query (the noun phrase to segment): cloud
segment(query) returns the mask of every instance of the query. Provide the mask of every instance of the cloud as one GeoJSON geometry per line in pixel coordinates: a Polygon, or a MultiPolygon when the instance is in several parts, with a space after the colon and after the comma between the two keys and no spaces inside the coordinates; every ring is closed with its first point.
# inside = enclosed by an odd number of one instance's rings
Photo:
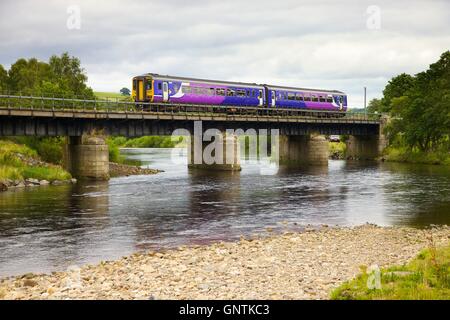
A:
{"type": "Polygon", "coordinates": [[[351,106],[363,106],[363,86],[368,86],[369,98],[380,96],[385,84],[392,76],[404,72],[413,74],[425,69],[431,63],[437,60],[442,52],[449,49],[450,37],[450,5],[448,1],[376,1],[375,5],[380,9],[380,29],[372,30],[367,28],[367,7],[375,4],[368,1],[296,1],[214,1],[210,0],[190,1],[120,1],[116,0],[102,1],[7,1],[0,2],[0,63],[7,67],[20,57],[36,57],[47,61],[49,55],[66,51],[80,58],[89,76],[89,85],[100,91],[117,91],[124,86],[130,86],[131,76],[148,72],[218,79],[280,84],[341,90],[347,92],[351,106]],[[81,11],[81,30],[69,30],[66,25],[69,15],[66,9],[71,5],[78,5],[81,11]]]}

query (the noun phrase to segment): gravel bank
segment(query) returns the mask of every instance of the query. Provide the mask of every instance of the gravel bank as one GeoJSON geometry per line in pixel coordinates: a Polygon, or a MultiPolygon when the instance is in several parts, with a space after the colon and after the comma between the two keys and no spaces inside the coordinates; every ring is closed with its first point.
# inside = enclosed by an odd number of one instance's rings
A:
{"type": "Polygon", "coordinates": [[[224,299],[325,299],[329,297],[330,290],[357,274],[360,266],[376,264],[382,266],[405,263],[430,243],[430,233],[437,245],[447,244],[450,240],[450,227],[445,226],[427,230],[395,227],[378,227],[371,224],[352,228],[323,228],[297,233],[272,234],[254,239],[242,239],[238,242],[218,243],[206,246],[185,247],[160,253],[152,252],[125,257],[120,260],[85,266],[65,272],[56,272],[49,275],[30,275],[0,280],[0,298],[9,299],[224,299]]]}
{"type": "Polygon", "coordinates": [[[127,176],[134,175],[147,175],[156,174],[163,171],[160,170],[146,168],[142,168],[138,166],[114,163],[115,162],[110,162],[109,164],[110,176],[113,177],[127,176]]]}

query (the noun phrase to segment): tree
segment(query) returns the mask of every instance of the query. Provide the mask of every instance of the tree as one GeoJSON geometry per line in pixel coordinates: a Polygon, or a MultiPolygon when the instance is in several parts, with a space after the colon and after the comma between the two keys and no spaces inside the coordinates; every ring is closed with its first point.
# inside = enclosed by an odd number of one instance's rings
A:
{"type": "Polygon", "coordinates": [[[0,92],[6,91],[8,88],[7,82],[8,80],[8,76],[7,72],[0,63],[0,92]]]}
{"type": "Polygon", "coordinates": [[[383,109],[383,106],[381,100],[375,98],[371,100],[368,105],[367,110],[368,113],[381,113],[383,109]]]}
{"type": "Polygon", "coordinates": [[[384,91],[389,96],[382,98],[389,102],[391,114],[396,118],[391,127],[391,135],[402,135],[404,142],[411,148],[417,148],[422,151],[436,150],[448,142],[450,133],[450,50],[441,55],[440,60],[430,66],[428,70],[417,74],[413,80],[408,79],[401,84],[400,81],[395,83],[397,91],[394,90],[394,86],[384,91]],[[402,96],[399,96],[402,90],[405,90],[402,96]]]}
{"type": "Polygon", "coordinates": [[[383,97],[381,100],[381,107],[380,112],[387,112],[391,111],[392,107],[392,99],[397,98],[407,95],[408,93],[414,85],[415,80],[413,76],[403,73],[395,77],[390,80],[383,91],[383,97]]]}
{"type": "Polygon", "coordinates": [[[87,77],[79,59],[74,57],[70,57],[68,53],[63,53],[60,57],[55,55],[50,58],[48,63],[39,61],[35,58],[27,59],[18,59],[10,68],[7,79],[8,88],[11,92],[24,94],[40,94],[50,96],[54,96],[75,97],[80,96],[89,99],[93,99],[94,95],[93,90],[86,85],[87,77]]]}
{"type": "Polygon", "coordinates": [[[121,89],[120,92],[122,95],[126,96],[130,96],[131,92],[130,89],[129,89],[125,87],[121,89]]]}

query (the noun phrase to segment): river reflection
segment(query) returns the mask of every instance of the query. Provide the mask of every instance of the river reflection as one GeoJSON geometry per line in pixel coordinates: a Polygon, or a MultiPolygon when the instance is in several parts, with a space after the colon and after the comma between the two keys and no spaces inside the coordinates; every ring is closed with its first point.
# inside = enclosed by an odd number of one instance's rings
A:
{"type": "Polygon", "coordinates": [[[236,173],[191,171],[187,169],[185,154],[172,155],[173,149],[131,149],[123,151],[127,158],[141,161],[143,165],[166,171],[157,175],[122,177],[101,183],[79,183],[75,185],[37,187],[32,189],[11,191],[0,194],[0,276],[30,272],[45,272],[64,269],[73,264],[93,263],[106,259],[114,259],[138,250],[156,249],[221,240],[227,240],[264,231],[267,227],[278,228],[299,228],[307,224],[354,225],[368,222],[383,225],[396,225],[421,226],[450,223],[450,169],[436,166],[416,166],[390,163],[330,161],[328,167],[314,166],[300,170],[273,167],[268,160],[261,164],[253,160],[242,162],[243,171],[236,173]]]}

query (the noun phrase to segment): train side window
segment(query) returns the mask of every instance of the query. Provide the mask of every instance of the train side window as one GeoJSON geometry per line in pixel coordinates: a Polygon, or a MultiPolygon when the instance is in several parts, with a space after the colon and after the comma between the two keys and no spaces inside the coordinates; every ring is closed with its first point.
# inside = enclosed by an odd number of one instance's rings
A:
{"type": "Polygon", "coordinates": [[[227,89],[227,96],[235,96],[235,91],[232,89],[227,89]]]}
{"type": "Polygon", "coordinates": [[[238,89],[237,91],[236,89],[236,95],[239,97],[245,97],[246,93],[246,91],[242,89],[238,89]]]}
{"type": "Polygon", "coordinates": [[[158,90],[162,90],[162,84],[160,81],[158,84],[158,90]]]}
{"type": "Polygon", "coordinates": [[[208,95],[213,96],[214,96],[215,92],[215,89],[213,88],[209,88],[209,90],[208,95]]]}
{"type": "Polygon", "coordinates": [[[324,96],[320,95],[322,96],[319,96],[319,101],[321,102],[325,102],[325,100],[324,96]]]}
{"type": "Polygon", "coordinates": [[[297,96],[299,101],[303,101],[304,99],[302,94],[300,92],[297,96]]]}
{"type": "Polygon", "coordinates": [[[327,97],[327,101],[328,103],[332,103],[333,101],[333,100],[332,96],[328,95],[327,97]]]}
{"type": "Polygon", "coordinates": [[[225,89],[221,88],[217,88],[216,91],[216,95],[221,96],[225,96],[225,89]]]}
{"type": "Polygon", "coordinates": [[[309,94],[305,94],[304,99],[306,101],[311,101],[311,98],[309,94]]]}
{"type": "Polygon", "coordinates": [[[136,90],[136,80],[134,80],[133,83],[133,90],[136,90]]]}
{"type": "Polygon", "coordinates": [[[295,94],[294,93],[290,93],[289,91],[288,96],[288,100],[295,100],[295,94]]]}
{"type": "Polygon", "coordinates": [[[318,102],[318,99],[316,95],[312,95],[312,101],[314,102],[318,102]]]}
{"type": "Polygon", "coordinates": [[[184,94],[188,94],[192,92],[191,89],[191,87],[189,86],[182,86],[182,91],[184,94]]]}

